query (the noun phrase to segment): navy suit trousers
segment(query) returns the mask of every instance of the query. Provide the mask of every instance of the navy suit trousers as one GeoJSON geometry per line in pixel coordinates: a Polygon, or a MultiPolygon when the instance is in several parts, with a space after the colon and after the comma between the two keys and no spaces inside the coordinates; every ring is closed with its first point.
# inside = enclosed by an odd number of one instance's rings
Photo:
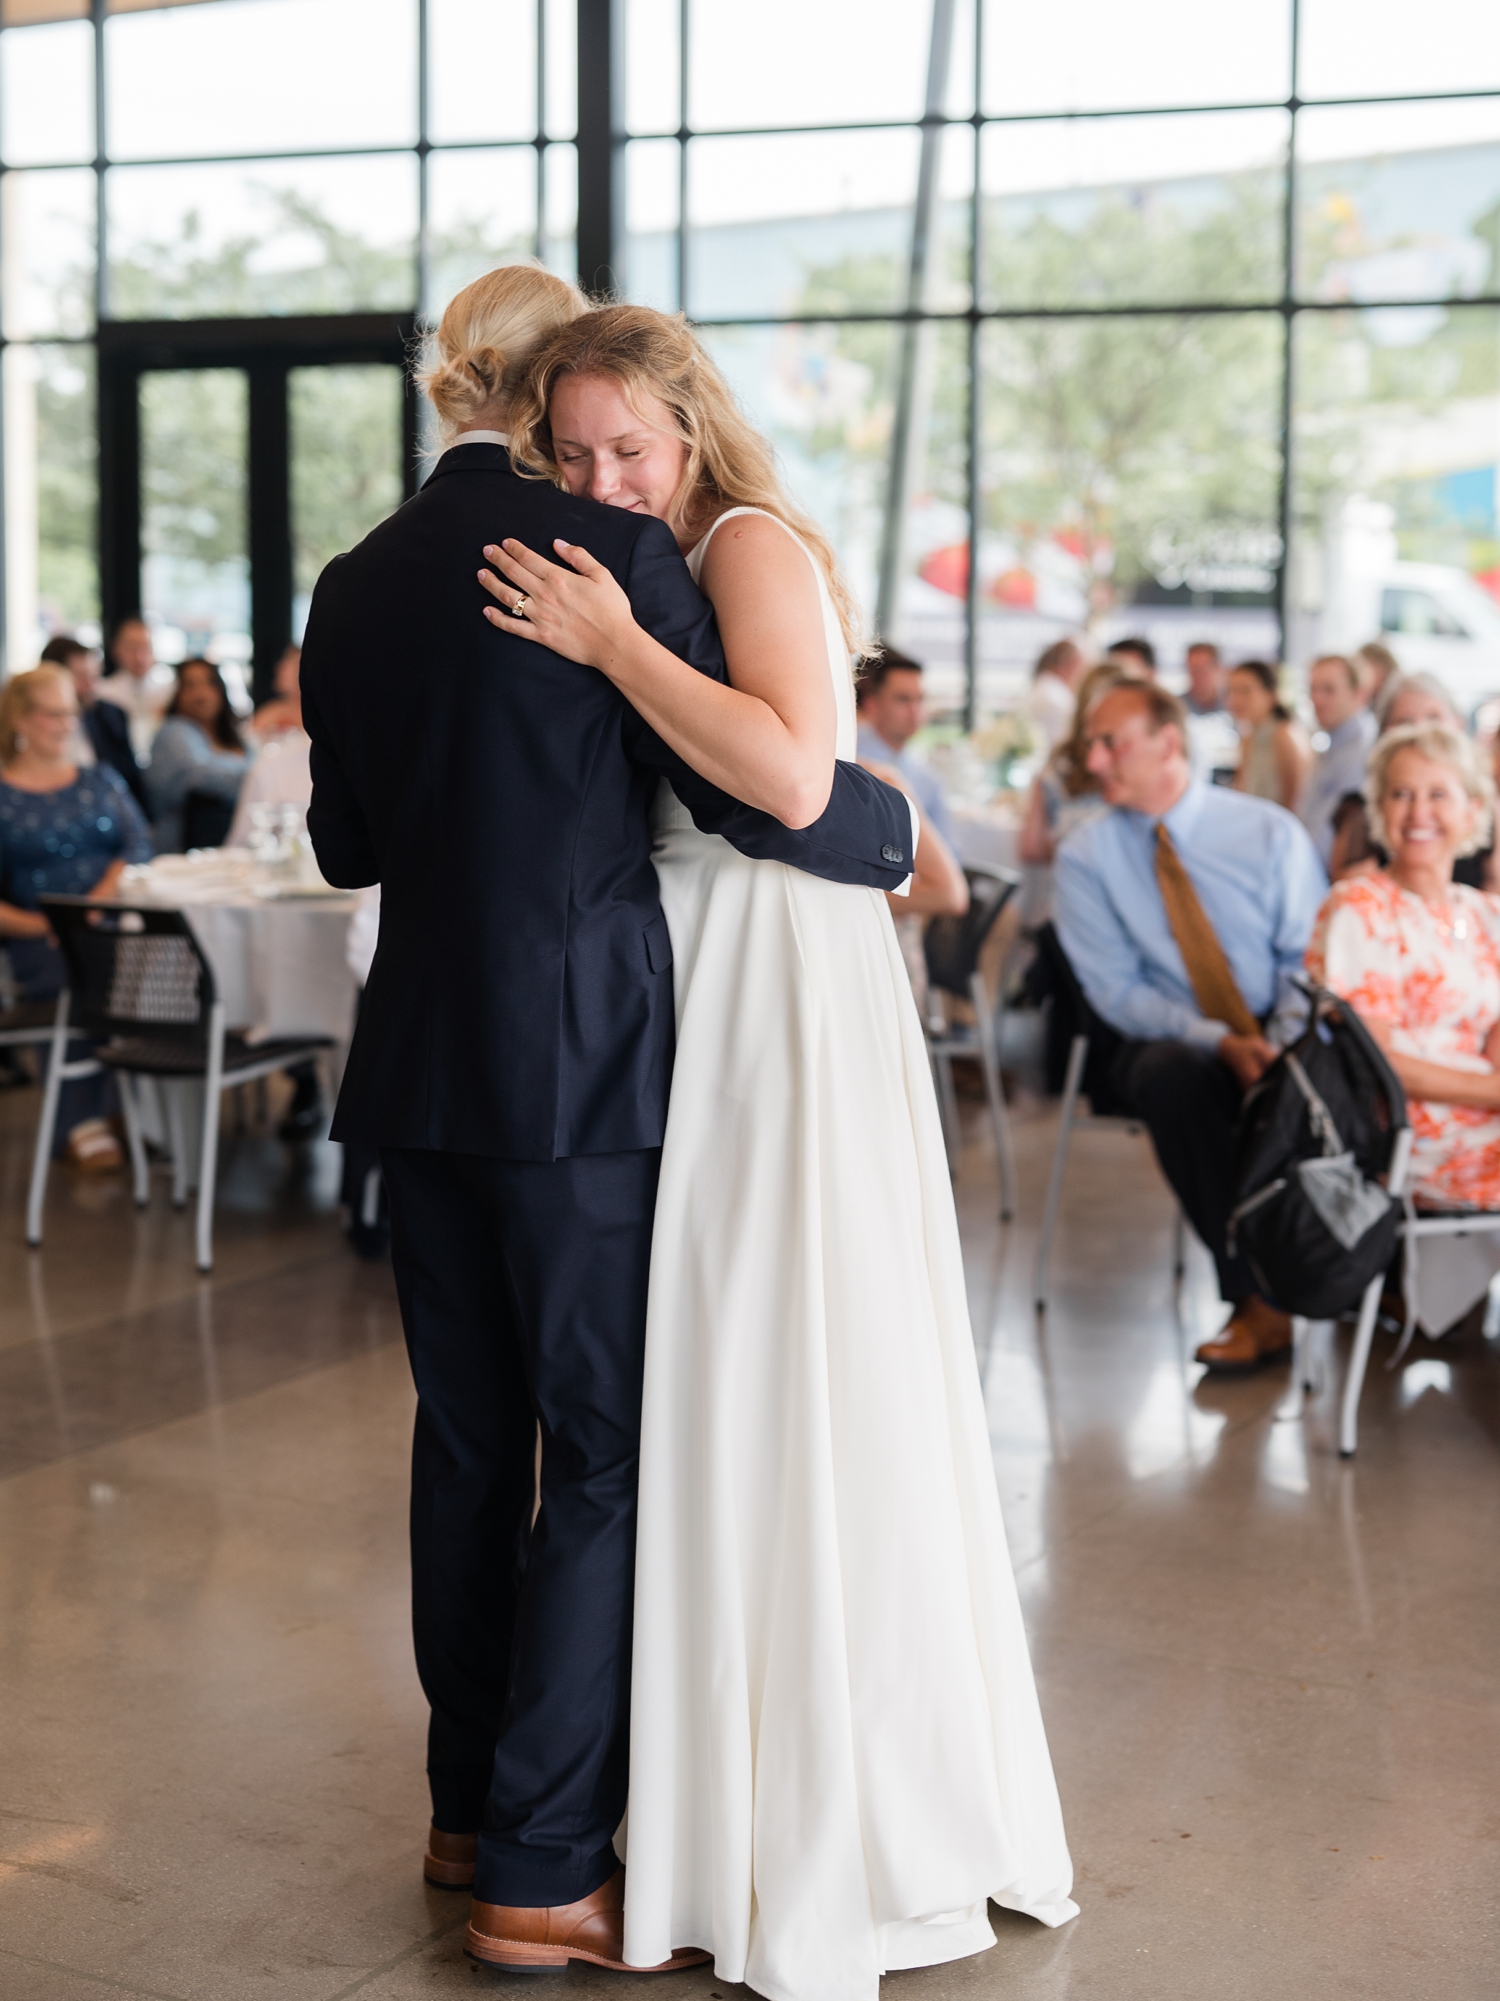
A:
{"type": "Polygon", "coordinates": [[[475,1897],[484,1902],[530,1907],[566,1904],[592,1893],[618,1866],[610,1842],[626,1808],[632,1606],[646,1293],[660,1149],[536,1162],[410,1149],[382,1149],[395,1275],[418,1400],[410,1509],[417,1669],[431,1708],[428,1767],[435,1825],[448,1832],[480,1832],[475,1897]],[[540,1509],[532,1526],[538,1432],[541,1440],[540,1509]]]}

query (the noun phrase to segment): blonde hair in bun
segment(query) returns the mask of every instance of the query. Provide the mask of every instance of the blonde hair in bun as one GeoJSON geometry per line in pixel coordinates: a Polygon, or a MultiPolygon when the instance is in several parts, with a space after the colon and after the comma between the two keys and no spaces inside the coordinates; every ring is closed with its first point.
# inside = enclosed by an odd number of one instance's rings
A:
{"type": "Polygon", "coordinates": [[[471,425],[478,414],[498,401],[507,402],[517,389],[533,350],[547,337],[590,309],[578,287],[530,262],[502,266],[474,281],[452,298],[432,339],[416,380],[433,405],[445,441],[471,425]]]}

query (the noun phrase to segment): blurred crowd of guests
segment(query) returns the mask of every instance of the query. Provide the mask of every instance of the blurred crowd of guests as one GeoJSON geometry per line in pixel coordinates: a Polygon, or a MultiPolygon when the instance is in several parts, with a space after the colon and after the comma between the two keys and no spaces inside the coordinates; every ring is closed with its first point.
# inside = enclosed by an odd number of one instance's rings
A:
{"type": "Polygon", "coordinates": [[[1234,1131],[1243,1099],[1304,1022],[1307,977],[1353,1003],[1389,1056],[1409,1097],[1416,1196],[1428,1205],[1500,1208],[1500,890],[1494,854],[1495,738],[1480,741],[1431,675],[1405,675],[1383,643],[1315,659],[1307,673],[1308,731],[1285,697],[1279,669],[1258,659],[1226,664],[1207,642],[1189,649],[1184,697],[1159,686],[1150,644],[1127,639],[1092,665],[1077,642],[1059,641],[1038,660],[1026,713],[1049,750],[1027,800],[1020,851],[1032,879],[1029,915],[1040,943],[1038,991],[1060,1002],[1079,990],[1090,1041],[1089,1093],[1097,1108],[1140,1119],[1186,1215],[1214,1257],[1228,1322],[1197,1354],[1212,1370],[1247,1370],[1290,1353],[1291,1322],[1236,1255],[1232,1230],[1234,1131]]]}
{"type": "MultiPolygon", "coordinates": [[[[9,1003],[24,1008],[53,1003],[62,985],[62,960],[39,905],[45,895],[109,895],[127,866],[193,847],[249,844],[255,804],[306,810],[311,794],[308,739],[301,725],[297,648],[288,648],[276,668],[274,696],[245,719],[236,714],[223,674],[210,660],[194,656],[171,669],[156,661],[148,625],[130,617],[113,631],[105,658],[77,638],[49,640],[37,667],[13,676],[0,691],[0,943],[8,963],[9,1003]]],[[[114,1171],[122,1164],[107,1077],[70,1082],[59,1124],[59,1149],[85,1170],[114,1171]]],[[[298,1077],[290,1124],[311,1129],[318,1110],[317,1079],[298,1077]]]]}
{"type": "Polygon", "coordinates": [[[122,780],[149,828],[155,853],[224,845],[246,827],[248,807],[256,802],[307,807],[311,784],[298,688],[299,648],[288,647],[275,667],[273,696],[246,718],[238,714],[219,666],[197,655],[171,668],[156,661],[149,627],[140,618],[127,618],[114,630],[105,657],[75,637],[57,636],[43,649],[41,665],[61,667],[71,680],[78,711],[67,759],[77,770],[106,766],[122,780]]]}

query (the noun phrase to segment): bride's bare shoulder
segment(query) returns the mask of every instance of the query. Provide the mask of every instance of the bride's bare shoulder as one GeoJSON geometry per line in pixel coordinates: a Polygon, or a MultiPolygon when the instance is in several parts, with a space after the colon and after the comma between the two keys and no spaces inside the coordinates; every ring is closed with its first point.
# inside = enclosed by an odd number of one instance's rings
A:
{"type": "Polygon", "coordinates": [[[816,584],[809,554],[788,528],[769,514],[756,512],[733,515],[719,523],[705,550],[700,580],[706,594],[713,599],[718,591],[753,587],[816,594],[816,584]]]}

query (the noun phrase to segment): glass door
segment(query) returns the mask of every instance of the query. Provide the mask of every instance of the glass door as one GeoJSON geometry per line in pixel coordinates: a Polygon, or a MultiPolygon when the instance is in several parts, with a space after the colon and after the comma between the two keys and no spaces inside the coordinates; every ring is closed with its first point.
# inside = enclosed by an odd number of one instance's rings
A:
{"type": "Polygon", "coordinates": [[[247,375],[237,367],[151,371],[140,377],[141,611],[152,630],[158,658],[171,665],[198,653],[217,660],[238,706],[247,706],[251,651],[251,578],[249,540],[249,397],[247,375]]]}
{"type": "Polygon", "coordinates": [[[295,366],[288,373],[290,444],[290,509],[293,567],[292,639],[300,643],[316,578],[332,557],[350,549],[400,504],[404,496],[403,441],[404,378],[400,368],[378,365],[295,366]]]}
{"type": "Polygon", "coordinates": [[[406,365],[419,336],[413,316],[371,313],[248,320],[104,322],[99,327],[99,570],[104,623],[143,612],[156,629],[161,658],[172,661],[197,650],[211,653],[258,703],[269,696],[276,662],[290,641],[300,639],[315,579],[332,556],[353,546],[417,487],[417,399],[406,365]]]}

